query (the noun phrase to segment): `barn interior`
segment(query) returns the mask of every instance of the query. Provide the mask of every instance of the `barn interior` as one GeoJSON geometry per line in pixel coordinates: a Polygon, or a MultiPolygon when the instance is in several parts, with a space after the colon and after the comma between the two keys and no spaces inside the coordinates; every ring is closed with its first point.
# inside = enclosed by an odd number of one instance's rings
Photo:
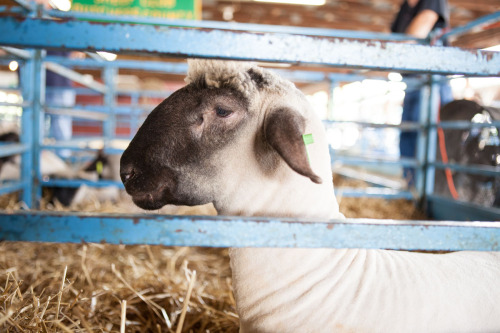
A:
{"type": "MultiPolygon", "coordinates": [[[[0,246],[0,330],[10,332],[237,332],[239,327],[233,295],[227,248],[177,247],[158,245],[118,245],[81,242],[77,244],[1,241],[0,246]]],[[[425,203],[419,202],[419,186],[409,186],[403,175],[398,146],[403,100],[408,87],[401,76],[404,72],[296,62],[263,61],[259,64],[288,76],[308,98],[327,125],[327,131],[334,156],[332,163],[337,198],[346,217],[399,220],[418,220],[437,219],[425,210],[425,203]],[[381,165],[372,160],[390,162],[381,165]]],[[[116,160],[149,112],[172,92],[184,86],[186,57],[154,52],[127,52],[109,53],[80,50],[69,60],[47,54],[48,70],[59,72],[57,64],[70,68],[76,95],[74,110],[47,106],[46,114],[72,115],[72,140],[60,143],[47,134],[41,142],[51,151],[61,151],[70,146],[71,154],[64,159],[75,171],[90,166],[99,150],[108,153],[116,160]],[[136,62],[147,65],[117,67],[115,72],[106,74],[102,66],[90,66],[85,62],[94,60],[100,63],[136,62]],[[110,132],[100,117],[110,102],[120,111],[110,132]],[[112,101],[97,90],[110,85],[111,81],[116,93],[112,101]],[[162,70],[148,70],[147,64],[153,64],[162,70]]],[[[449,152],[451,162],[472,164],[486,170],[486,175],[472,176],[459,170],[454,171],[452,181],[459,191],[454,198],[446,169],[436,170],[435,190],[443,197],[489,210],[482,220],[494,221],[500,207],[500,138],[498,133],[500,113],[500,78],[496,75],[447,75],[455,100],[473,100],[485,108],[461,118],[447,120],[480,123],[478,132],[472,128],[444,129],[444,134],[459,144],[454,158],[449,152]],[[472,145],[466,138],[476,138],[472,145]]],[[[336,31],[345,38],[384,43],[383,36],[388,33],[402,0],[328,0],[318,5],[255,1],[199,0],[200,11],[196,21],[246,24],[245,28],[264,26],[305,29],[304,34],[336,31]]],[[[80,194],[81,201],[66,204],[54,196],[54,187],[60,185],[74,187],[73,180],[62,180],[48,177],[38,203],[40,210],[72,215],[83,212],[143,214],[122,190],[111,200],[90,190],[80,194]]],[[[24,103],[18,70],[22,63],[11,59],[15,54],[7,44],[0,47],[0,56],[7,60],[0,63],[0,134],[19,129],[24,103]]],[[[472,53],[478,51],[499,52],[500,20],[490,19],[448,39],[449,45],[472,53]]],[[[449,0],[451,30],[499,13],[500,0],[449,0]]],[[[153,213],[163,215],[217,215],[212,206],[194,207],[167,206],[153,213]]],[[[19,190],[0,196],[0,209],[6,214],[34,208],[19,198],[19,190]]],[[[25,1],[0,0],[0,17],[24,17],[25,13],[12,10],[30,3],[25,1]]],[[[119,181],[115,164],[113,181],[91,178],[77,181],[90,187],[119,181]]],[[[44,127],[48,133],[51,123],[45,119],[44,127]]],[[[442,161],[439,148],[435,159],[442,161]]]]}

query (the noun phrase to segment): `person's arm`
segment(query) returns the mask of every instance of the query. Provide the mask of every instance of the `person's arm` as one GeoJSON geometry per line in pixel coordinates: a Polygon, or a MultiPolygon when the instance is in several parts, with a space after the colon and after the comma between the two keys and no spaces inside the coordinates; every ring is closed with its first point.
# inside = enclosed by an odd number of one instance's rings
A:
{"type": "Polygon", "coordinates": [[[425,9],[415,16],[406,30],[406,33],[415,37],[420,38],[426,38],[431,31],[435,24],[439,20],[439,16],[434,10],[425,9]]]}

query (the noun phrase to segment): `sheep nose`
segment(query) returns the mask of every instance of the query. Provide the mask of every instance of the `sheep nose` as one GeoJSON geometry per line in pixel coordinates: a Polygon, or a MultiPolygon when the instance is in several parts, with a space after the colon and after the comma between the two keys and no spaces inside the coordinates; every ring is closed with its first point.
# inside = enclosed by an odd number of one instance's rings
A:
{"type": "Polygon", "coordinates": [[[132,165],[127,165],[129,166],[122,166],[120,170],[120,176],[122,181],[125,186],[127,182],[128,182],[135,177],[136,173],[132,165]]]}

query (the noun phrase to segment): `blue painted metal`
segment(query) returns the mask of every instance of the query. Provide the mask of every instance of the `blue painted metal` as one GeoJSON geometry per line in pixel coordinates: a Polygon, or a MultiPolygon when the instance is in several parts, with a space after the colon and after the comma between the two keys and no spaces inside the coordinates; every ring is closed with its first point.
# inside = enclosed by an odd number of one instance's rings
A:
{"type": "MultiPolygon", "coordinates": [[[[26,182],[20,181],[2,181],[4,182],[0,182],[0,195],[2,195],[18,191],[22,191],[30,194],[32,193],[27,192],[26,189],[30,185],[26,182]]],[[[23,202],[25,202],[24,199],[23,202]]]]}
{"type": "Polygon", "coordinates": [[[0,102],[0,106],[6,106],[21,107],[25,107],[30,105],[30,101],[25,101],[27,102],[19,103],[14,103],[4,102],[0,102]]]}
{"type": "Polygon", "coordinates": [[[56,179],[51,180],[46,180],[42,182],[42,186],[47,187],[65,187],[76,188],[82,185],[85,185],[90,187],[94,187],[101,188],[103,187],[114,186],[124,190],[124,185],[120,182],[108,180],[91,181],[83,180],[56,179]]]}
{"type": "Polygon", "coordinates": [[[420,167],[415,169],[415,190],[417,191],[419,199],[423,197],[425,192],[425,184],[426,174],[425,165],[427,158],[427,151],[429,144],[429,133],[427,125],[430,123],[430,114],[431,92],[428,85],[427,85],[420,88],[420,105],[419,122],[423,130],[418,131],[416,151],[416,158],[420,167]]]}
{"type": "MultiPolygon", "coordinates": [[[[435,175],[435,168],[433,164],[436,160],[437,144],[437,129],[434,127],[428,127],[427,132],[426,152],[425,161],[424,186],[422,196],[424,203],[426,199],[425,198],[433,193],[434,189],[435,175]]],[[[434,123],[437,121],[439,113],[439,87],[438,83],[439,78],[435,76],[432,76],[431,82],[427,116],[427,125],[434,123]]]]}
{"type": "Polygon", "coordinates": [[[415,199],[415,194],[411,193],[410,191],[406,191],[388,188],[375,187],[361,188],[335,187],[335,195],[342,197],[359,197],[372,198],[395,199],[404,199],[411,200],[415,199]]]}
{"type": "Polygon", "coordinates": [[[31,152],[33,160],[32,169],[32,181],[33,185],[32,194],[32,199],[31,203],[27,203],[29,207],[38,208],[40,202],[42,197],[41,180],[42,179],[40,162],[41,146],[43,139],[43,120],[44,114],[42,106],[45,104],[45,75],[46,73],[43,64],[43,57],[45,56],[45,52],[41,50],[36,50],[33,59],[34,69],[33,90],[33,109],[32,136],[31,141],[32,147],[31,152]]]}
{"type": "Polygon", "coordinates": [[[241,33],[218,30],[207,31],[200,29],[168,28],[140,25],[118,24],[102,24],[79,21],[55,21],[30,18],[16,19],[9,17],[0,17],[0,25],[6,33],[0,34],[0,44],[22,47],[39,47],[81,50],[101,50],[123,53],[148,52],[183,57],[196,57],[310,64],[351,68],[437,73],[444,74],[462,74],[482,76],[495,76],[500,74],[500,55],[489,52],[464,50],[448,47],[435,47],[386,42],[363,41],[282,34],[241,33]]]}
{"type": "Polygon", "coordinates": [[[359,121],[346,121],[330,120],[326,120],[322,122],[328,127],[333,127],[337,125],[348,124],[352,124],[357,125],[361,127],[376,128],[381,129],[392,128],[396,128],[402,131],[419,130],[425,129],[425,125],[417,122],[403,122],[400,124],[384,124],[367,122],[359,121]]]}
{"type": "Polygon", "coordinates": [[[0,144],[0,157],[10,156],[13,155],[20,154],[24,153],[28,151],[29,147],[27,144],[0,144]]]}
{"type": "Polygon", "coordinates": [[[500,251],[500,223],[472,222],[468,223],[415,221],[371,220],[367,219],[316,221],[275,218],[224,217],[194,216],[128,215],[52,212],[22,212],[14,214],[0,213],[0,239],[18,241],[23,240],[53,242],[104,242],[116,244],[156,244],[180,246],[242,247],[372,248],[407,250],[473,250],[500,251]]]}
{"type": "Polygon", "coordinates": [[[36,4],[34,1],[24,0],[12,0],[24,9],[28,11],[34,11],[36,8],[36,4]]]}
{"type": "Polygon", "coordinates": [[[445,220],[443,219],[458,221],[494,221],[500,224],[500,208],[486,207],[473,204],[467,202],[454,200],[449,198],[445,198],[434,194],[428,196],[426,204],[428,208],[428,212],[430,213],[430,218],[438,220],[445,220]]]}
{"type": "Polygon", "coordinates": [[[466,121],[440,121],[442,122],[430,124],[430,126],[446,129],[461,129],[482,128],[495,127],[500,128],[500,121],[493,121],[490,123],[478,123],[466,121]]]}
{"type": "Polygon", "coordinates": [[[119,16],[112,16],[103,14],[53,11],[53,10],[46,13],[53,17],[69,19],[75,19],[89,21],[115,23],[130,24],[153,25],[159,27],[177,27],[203,29],[218,29],[230,31],[244,31],[262,33],[268,33],[291,34],[358,39],[368,39],[398,41],[415,41],[420,43],[424,43],[426,39],[419,39],[409,35],[372,32],[362,32],[358,31],[300,27],[257,24],[213,21],[202,20],[204,21],[160,19],[121,15],[119,16]]]}
{"type": "Polygon", "coordinates": [[[473,174],[488,176],[497,177],[495,176],[500,176],[500,166],[476,165],[466,165],[451,163],[433,162],[429,162],[429,166],[443,169],[447,168],[459,172],[463,172],[473,174]]]}
{"type": "Polygon", "coordinates": [[[115,78],[118,72],[117,68],[105,67],[103,71],[103,79],[107,89],[104,95],[104,103],[108,110],[109,117],[104,121],[103,128],[104,142],[104,146],[107,147],[115,135],[116,122],[115,109],[116,104],[115,87],[115,78]]]}
{"type": "Polygon", "coordinates": [[[75,59],[63,57],[49,56],[45,60],[69,67],[88,68],[101,68],[106,67],[124,69],[138,69],[150,72],[156,72],[182,75],[186,75],[188,67],[187,68],[187,63],[176,63],[153,61],[123,60],[117,60],[110,62],[96,61],[92,59],[75,59]]]}
{"type": "Polygon", "coordinates": [[[466,24],[462,26],[457,27],[442,35],[439,39],[442,41],[448,40],[451,37],[463,34],[473,29],[477,29],[478,27],[496,22],[500,20],[500,11],[481,17],[466,24]]]}
{"type": "Polygon", "coordinates": [[[25,59],[30,59],[32,56],[32,52],[24,50],[11,47],[2,46],[0,49],[4,50],[4,51],[13,55],[18,58],[25,59]]]}
{"type": "MultiPolygon", "coordinates": [[[[69,149],[75,151],[86,152],[84,151],[95,152],[102,150],[100,149],[94,148],[86,146],[77,146],[73,144],[54,144],[52,145],[45,145],[41,146],[42,149],[53,150],[65,149],[69,149]]],[[[102,149],[106,154],[119,154],[123,153],[123,149],[114,148],[108,147],[106,147],[102,149]]],[[[103,140],[105,139],[101,137],[93,138],[89,139],[88,137],[83,138],[88,141],[95,140],[103,140]]]]}
{"type": "Polygon", "coordinates": [[[100,121],[104,121],[109,118],[109,114],[102,112],[94,112],[83,109],[64,108],[54,107],[49,107],[45,106],[44,109],[46,114],[50,114],[65,115],[73,116],[74,119],[91,119],[100,121]]]}
{"type": "Polygon", "coordinates": [[[21,180],[23,184],[21,198],[20,198],[27,206],[31,208],[33,203],[34,183],[34,176],[33,171],[35,159],[32,147],[32,144],[34,140],[33,133],[33,125],[35,116],[33,103],[35,96],[35,89],[34,85],[35,77],[35,59],[32,58],[25,61],[25,63],[21,65],[20,78],[20,86],[22,89],[23,100],[32,101],[29,105],[23,108],[21,119],[21,127],[20,140],[21,144],[31,148],[23,152],[21,156],[21,180]]]}
{"type": "Polygon", "coordinates": [[[44,65],[48,71],[49,70],[80,84],[89,88],[97,91],[103,93],[105,93],[107,89],[106,85],[96,81],[92,78],[88,78],[79,73],[74,71],[59,64],[48,61],[44,61],[44,65]]]}
{"type": "Polygon", "coordinates": [[[375,158],[356,156],[349,156],[341,155],[337,152],[330,148],[332,163],[341,163],[349,165],[366,166],[385,166],[389,165],[411,167],[417,167],[421,166],[417,159],[410,159],[404,158],[397,160],[384,159],[380,158],[375,158]]]}

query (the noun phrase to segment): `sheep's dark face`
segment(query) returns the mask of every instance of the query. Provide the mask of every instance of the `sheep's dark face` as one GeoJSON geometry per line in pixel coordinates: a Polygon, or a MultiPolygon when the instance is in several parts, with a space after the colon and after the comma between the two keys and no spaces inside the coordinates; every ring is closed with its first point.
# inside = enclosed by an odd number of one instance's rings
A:
{"type": "Polygon", "coordinates": [[[158,209],[167,204],[186,205],[204,204],[212,201],[209,187],[202,184],[218,170],[210,160],[214,153],[230,143],[235,137],[248,118],[247,102],[239,93],[229,89],[219,88],[200,88],[190,84],[174,93],[153,110],[139,130],[122,156],[120,166],[120,175],[127,191],[132,197],[135,204],[144,209],[158,209]]]}

